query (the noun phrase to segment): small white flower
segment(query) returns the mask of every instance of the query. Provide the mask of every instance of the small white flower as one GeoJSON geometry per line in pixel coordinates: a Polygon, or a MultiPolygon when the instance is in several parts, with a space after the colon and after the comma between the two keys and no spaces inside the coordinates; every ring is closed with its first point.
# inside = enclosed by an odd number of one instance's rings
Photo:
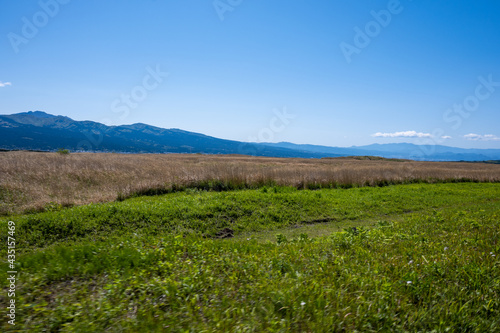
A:
{"type": "Polygon", "coordinates": [[[412,281],[407,281],[407,284],[412,284],[412,281]]]}
{"type": "Polygon", "coordinates": [[[413,260],[410,260],[408,264],[412,264],[413,262],[413,260]]]}
{"type": "Polygon", "coordinates": [[[302,301],[300,304],[302,306],[304,306],[306,303],[302,301]]]}
{"type": "Polygon", "coordinates": [[[447,251],[448,249],[448,247],[446,247],[445,246],[444,251],[447,251]]]}

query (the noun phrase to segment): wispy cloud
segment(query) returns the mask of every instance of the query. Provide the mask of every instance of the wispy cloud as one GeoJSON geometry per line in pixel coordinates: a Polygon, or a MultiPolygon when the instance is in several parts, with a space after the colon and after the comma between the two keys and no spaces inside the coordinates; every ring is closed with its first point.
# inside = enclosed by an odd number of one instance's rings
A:
{"type": "Polygon", "coordinates": [[[379,132],[372,135],[373,137],[394,138],[402,137],[413,138],[432,138],[432,135],[428,133],[425,133],[413,131],[401,131],[403,132],[385,133],[379,132]]]}
{"type": "Polygon", "coordinates": [[[12,85],[11,82],[4,82],[0,81],[0,88],[3,87],[10,86],[12,85]]]}
{"type": "Polygon", "coordinates": [[[452,139],[452,137],[450,136],[441,136],[441,139],[445,139],[444,140],[448,139],[452,139]]]}
{"type": "Polygon", "coordinates": [[[482,135],[471,133],[469,134],[463,136],[463,137],[468,140],[479,141],[500,141],[500,137],[490,134],[482,135]]]}

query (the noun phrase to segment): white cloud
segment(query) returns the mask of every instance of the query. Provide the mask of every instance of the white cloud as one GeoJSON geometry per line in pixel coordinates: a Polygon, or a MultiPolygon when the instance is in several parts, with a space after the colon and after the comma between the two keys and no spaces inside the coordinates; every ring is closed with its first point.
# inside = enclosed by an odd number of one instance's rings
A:
{"type": "Polygon", "coordinates": [[[11,82],[4,82],[0,81],[0,88],[3,87],[10,86],[12,85],[11,82]]]}
{"type": "Polygon", "coordinates": [[[444,140],[448,139],[452,139],[452,137],[450,136],[441,136],[441,139],[446,139],[444,140]]]}
{"type": "Polygon", "coordinates": [[[428,133],[425,133],[413,131],[404,131],[400,132],[388,133],[383,133],[379,132],[372,135],[373,137],[394,138],[399,137],[420,138],[432,138],[432,135],[428,133]]]}
{"type": "Polygon", "coordinates": [[[481,135],[471,133],[471,134],[464,135],[464,138],[468,140],[479,140],[481,137],[481,135]]]}
{"type": "Polygon", "coordinates": [[[494,135],[488,134],[483,136],[483,140],[490,141],[490,140],[492,141],[496,141],[500,140],[500,137],[498,137],[494,135]]]}
{"type": "Polygon", "coordinates": [[[482,135],[471,133],[469,134],[463,136],[463,137],[468,140],[481,141],[500,141],[500,137],[498,137],[495,135],[490,134],[482,135]]]}

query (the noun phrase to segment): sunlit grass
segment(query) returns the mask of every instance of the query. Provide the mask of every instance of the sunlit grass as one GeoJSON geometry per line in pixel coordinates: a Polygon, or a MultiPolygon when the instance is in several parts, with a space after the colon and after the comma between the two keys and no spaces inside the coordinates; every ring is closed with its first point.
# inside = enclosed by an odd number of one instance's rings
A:
{"type": "MultiPolygon", "coordinates": [[[[19,263],[17,329],[33,332],[45,331],[112,332],[286,332],[332,332],[353,331],[366,332],[409,331],[500,332],[500,186],[496,184],[467,184],[426,184],[340,190],[299,191],[292,188],[272,188],[219,193],[198,191],[129,199],[122,202],[72,208],[32,215],[13,217],[19,229],[18,241],[25,249],[18,259],[19,263]],[[216,231],[231,226],[235,231],[235,238],[215,239],[216,231]]],[[[0,279],[6,281],[3,269],[0,279]]],[[[5,227],[0,235],[5,238],[5,227]]]]}
{"type": "Polygon", "coordinates": [[[0,152],[0,215],[45,211],[60,207],[113,201],[139,195],[161,194],[180,191],[190,188],[218,191],[259,188],[263,186],[290,186],[298,189],[345,188],[368,186],[385,186],[393,184],[452,182],[500,182],[500,165],[477,163],[421,162],[373,158],[361,160],[356,158],[322,159],[270,158],[246,156],[168,154],[123,154],[73,153],[63,155],[56,153],[16,152],[0,152]]]}

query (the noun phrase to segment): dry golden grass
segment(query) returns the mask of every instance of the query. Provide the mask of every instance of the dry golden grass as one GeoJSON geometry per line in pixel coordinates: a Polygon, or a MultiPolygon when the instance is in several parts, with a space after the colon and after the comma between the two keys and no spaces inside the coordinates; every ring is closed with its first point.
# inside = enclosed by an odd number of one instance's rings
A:
{"type": "Polygon", "coordinates": [[[500,165],[472,163],[430,162],[376,160],[361,160],[349,158],[331,159],[292,159],[223,155],[186,155],[172,154],[164,155],[148,154],[74,153],[67,155],[52,153],[22,152],[0,152],[0,214],[8,214],[42,210],[51,205],[77,205],[117,200],[118,196],[127,197],[136,193],[143,193],[151,189],[168,189],[174,186],[194,186],[211,181],[226,184],[234,184],[238,187],[249,187],[272,183],[306,188],[337,186],[341,187],[390,184],[421,181],[469,181],[496,182],[500,181],[500,165]]]}

